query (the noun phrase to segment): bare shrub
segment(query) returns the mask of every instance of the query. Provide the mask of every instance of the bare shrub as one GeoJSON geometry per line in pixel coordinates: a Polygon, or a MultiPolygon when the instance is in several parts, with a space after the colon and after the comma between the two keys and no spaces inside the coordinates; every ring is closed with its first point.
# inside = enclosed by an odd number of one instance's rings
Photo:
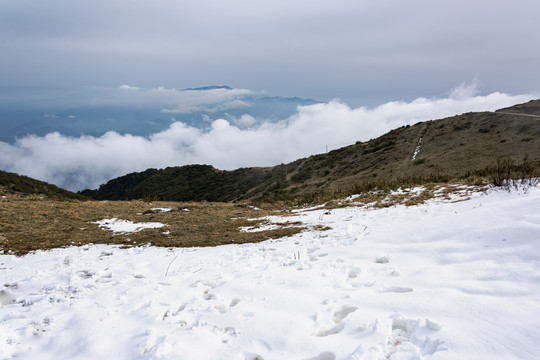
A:
{"type": "Polygon", "coordinates": [[[527,188],[537,186],[540,181],[540,175],[538,163],[534,163],[530,161],[526,155],[520,163],[516,163],[514,159],[499,157],[497,160],[496,165],[489,169],[489,177],[493,186],[503,188],[509,191],[515,189],[522,187],[526,190],[527,188]]]}

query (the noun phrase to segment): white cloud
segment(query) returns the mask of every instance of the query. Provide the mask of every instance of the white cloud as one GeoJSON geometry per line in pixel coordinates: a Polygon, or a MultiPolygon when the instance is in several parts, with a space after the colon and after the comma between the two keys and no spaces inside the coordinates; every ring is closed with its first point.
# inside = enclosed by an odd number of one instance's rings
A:
{"type": "MultiPolygon", "coordinates": [[[[195,112],[205,112],[212,113],[218,111],[224,111],[232,109],[248,107],[251,105],[243,100],[233,100],[231,101],[227,101],[220,103],[213,104],[213,106],[207,106],[188,104],[180,104],[175,107],[176,108],[170,109],[165,108],[160,111],[166,114],[189,114],[195,112]]],[[[204,98],[203,103],[210,101],[204,98]]],[[[217,99],[213,98],[213,100],[221,101],[221,99],[217,99]]],[[[200,102],[203,99],[199,99],[200,102]]]]}
{"type": "Polygon", "coordinates": [[[234,120],[235,123],[238,127],[243,128],[247,128],[251,127],[256,124],[257,120],[252,116],[248,114],[244,114],[239,118],[234,120]]]}
{"type": "Polygon", "coordinates": [[[187,104],[181,104],[172,109],[167,109],[165,108],[161,110],[162,113],[169,114],[189,114],[195,112],[210,112],[213,110],[209,108],[204,106],[200,106],[187,104]]]}
{"type": "Polygon", "coordinates": [[[498,92],[483,96],[474,95],[475,88],[462,85],[450,93],[446,98],[419,98],[410,102],[391,102],[372,108],[361,107],[353,108],[337,100],[310,106],[300,107],[294,116],[276,123],[264,122],[254,125],[257,120],[248,115],[233,120],[215,119],[207,129],[196,128],[176,121],[166,130],[152,135],[147,138],[110,132],[100,137],[83,136],[75,138],[53,133],[43,137],[31,136],[20,139],[13,145],[0,142],[0,169],[27,175],[71,189],[94,188],[112,178],[134,171],[141,171],[151,167],[157,168],[197,163],[210,164],[221,169],[231,169],[250,166],[268,166],[292,161],[296,159],[325,151],[326,147],[334,148],[380,136],[393,128],[422,121],[441,118],[465,112],[494,110],[533,99],[534,95],[510,95],[498,92]]]}
{"type": "Polygon", "coordinates": [[[251,106],[244,99],[249,96],[262,94],[264,92],[246,89],[230,89],[220,88],[201,91],[199,90],[180,90],[173,88],[167,88],[162,86],[153,88],[143,88],[127,85],[122,85],[116,88],[103,88],[97,87],[92,89],[94,93],[93,97],[86,101],[91,104],[125,105],[129,106],[146,105],[159,106],[163,107],[162,112],[169,114],[183,114],[200,111],[210,112],[251,106]]]}
{"type": "Polygon", "coordinates": [[[451,90],[450,95],[450,99],[457,99],[457,100],[470,98],[476,96],[479,92],[479,87],[480,83],[477,77],[475,77],[472,82],[468,84],[464,82],[457,87],[451,90]]]}
{"type": "Polygon", "coordinates": [[[120,86],[119,85],[119,89],[126,90],[140,90],[140,88],[138,87],[128,85],[124,84],[120,86]]]}
{"type": "Polygon", "coordinates": [[[242,108],[249,107],[252,105],[247,102],[242,100],[236,100],[228,101],[223,103],[218,106],[217,110],[224,110],[242,108]]]}

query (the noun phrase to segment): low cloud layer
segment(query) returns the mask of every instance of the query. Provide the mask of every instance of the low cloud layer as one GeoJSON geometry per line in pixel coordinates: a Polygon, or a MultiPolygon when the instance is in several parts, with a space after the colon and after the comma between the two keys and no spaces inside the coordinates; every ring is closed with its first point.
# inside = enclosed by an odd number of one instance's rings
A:
{"type": "MultiPolygon", "coordinates": [[[[85,136],[69,138],[54,132],[43,137],[31,136],[20,139],[13,145],[0,142],[0,169],[30,176],[72,190],[97,187],[104,182],[127,173],[146,169],[189,164],[209,164],[221,169],[229,170],[241,167],[268,166],[285,163],[304,157],[379,136],[396,127],[472,111],[488,111],[528,101],[536,96],[532,94],[512,95],[497,92],[487,95],[477,95],[475,83],[468,85],[462,85],[452,90],[446,98],[419,98],[411,102],[391,102],[372,108],[361,107],[353,108],[337,100],[311,106],[299,107],[296,115],[278,122],[258,122],[256,126],[246,127],[256,122],[248,115],[232,123],[224,119],[214,119],[207,129],[195,128],[179,122],[173,123],[167,130],[145,137],[118,134],[112,131],[100,137],[85,136]]],[[[137,92],[138,89],[126,88],[121,90],[137,92]]]]}

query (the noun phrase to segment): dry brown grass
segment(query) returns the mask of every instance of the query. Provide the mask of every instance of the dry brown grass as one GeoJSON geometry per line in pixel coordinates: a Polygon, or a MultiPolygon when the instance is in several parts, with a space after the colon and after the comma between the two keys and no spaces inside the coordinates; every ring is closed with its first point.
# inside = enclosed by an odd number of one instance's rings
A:
{"type": "Polygon", "coordinates": [[[470,193],[474,191],[482,191],[488,188],[486,184],[471,184],[463,181],[452,183],[429,183],[413,188],[406,188],[401,191],[383,190],[376,190],[365,192],[360,194],[352,200],[332,200],[327,202],[323,207],[327,209],[343,208],[349,206],[369,206],[375,208],[384,208],[399,205],[412,206],[422,204],[431,199],[438,198],[446,200],[457,199],[454,201],[459,201],[467,199],[470,193]]]}
{"type": "MultiPolygon", "coordinates": [[[[32,251],[89,244],[115,244],[125,246],[149,245],[167,247],[217,246],[227,244],[252,243],[274,238],[290,236],[306,229],[302,224],[294,219],[273,224],[272,230],[261,230],[253,232],[242,232],[240,228],[263,228],[271,223],[265,217],[275,215],[285,219],[294,214],[283,204],[257,204],[258,209],[244,204],[197,202],[183,203],[175,202],[107,201],[55,200],[37,196],[6,194],[0,197],[0,252],[22,255],[32,251]],[[103,229],[93,222],[112,218],[129,220],[135,223],[146,222],[160,222],[167,226],[154,229],[145,229],[139,232],[126,234],[115,234],[111,231],[103,229]],[[167,208],[176,210],[168,212],[152,211],[153,208],[167,208]]],[[[408,206],[417,205],[435,197],[458,201],[467,197],[468,192],[482,190],[480,186],[473,187],[464,183],[449,184],[445,183],[431,183],[415,189],[405,189],[401,191],[379,190],[365,192],[351,200],[332,200],[318,208],[330,209],[351,206],[369,206],[375,208],[383,208],[401,204],[408,206]]],[[[328,227],[319,226],[311,229],[324,232],[328,227]]]]}
{"type": "Polygon", "coordinates": [[[127,201],[86,201],[68,200],[62,201],[30,196],[8,194],[0,199],[0,252],[22,255],[32,251],[93,243],[98,244],[117,244],[127,246],[136,246],[146,244],[167,247],[212,246],[235,243],[257,242],[269,239],[290,236],[304,229],[290,224],[280,224],[279,229],[250,233],[240,232],[239,227],[257,226],[265,220],[247,220],[277,214],[273,210],[257,209],[243,205],[227,203],[194,203],[127,201]],[[145,229],[139,232],[127,234],[114,234],[110,231],[102,229],[93,222],[110,218],[117,218],[137,222],[162,222],[166,227],[155,229],[145,229]],[[169,212],[153,212],[151,208],[171,208],[180,210],[169,212]],[[182,211],[185,207],[190,211],[182,211]]]}

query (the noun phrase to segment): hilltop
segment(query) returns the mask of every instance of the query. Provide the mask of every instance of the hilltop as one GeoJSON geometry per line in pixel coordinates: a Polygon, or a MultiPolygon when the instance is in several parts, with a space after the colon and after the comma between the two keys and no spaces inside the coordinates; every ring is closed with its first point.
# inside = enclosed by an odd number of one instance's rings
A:
{"type": "Polygon", "coordinates": [[[538,164],[540,160],[540,100],[533,101],[492,112],[473,112],[398,128],[380,137],[332,151],[272,167],[260,168],[244,168],[231,171],[222,171],[207,165],[192,165],[148,170],[119,177],[104,184],[97,190],[84,190],[81,194],[95,199],[122,200],[146,198],[157,200],[184,201],[199,200],[216,201],[265,200],[309,198],[322,193],[341,195],[390,183],[416,184],[431,181],[444,181],[487,176],[490,168],[494,166],[501,157],[520,162],[526,157],[528,164],[538,164]]]}
{"type": "Polygon", "coordinates": [[[45,197],[57,199],[82,199],[83,196],[58,187],[54,185],[28,177],[4,171],[0,171],[0,194],[33,195],[45,196],[45,197]]]}

